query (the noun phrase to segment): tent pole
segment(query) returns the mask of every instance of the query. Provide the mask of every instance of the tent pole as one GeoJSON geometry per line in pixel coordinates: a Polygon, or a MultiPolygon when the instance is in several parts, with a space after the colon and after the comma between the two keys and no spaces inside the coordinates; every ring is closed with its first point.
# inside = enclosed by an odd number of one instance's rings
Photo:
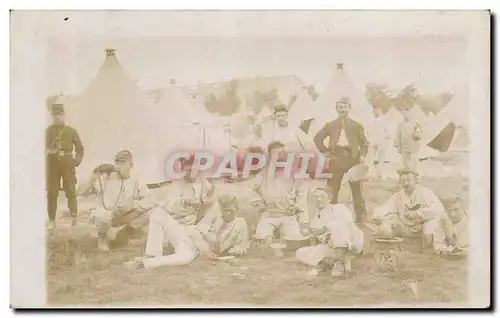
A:
{"type": "Polygon", "coordinates": [[[202,133],[203,139],[203,141],[202,144],[204,150],[206,146],[205,136],[206,138],[206,131],[204,126],[201,128],[203,129],[202,133]]]}

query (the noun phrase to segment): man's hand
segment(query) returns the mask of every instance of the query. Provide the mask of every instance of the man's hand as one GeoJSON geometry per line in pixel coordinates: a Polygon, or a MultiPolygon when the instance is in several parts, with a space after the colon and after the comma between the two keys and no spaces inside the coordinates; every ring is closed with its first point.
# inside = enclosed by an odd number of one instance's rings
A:
{"type": "Polygon", "coordinates": [[[417,211],[416,210],[412,211],[409,210],[405,215],[405,218],[409,220],[415,220],[419,218],[419,215],[417,211]]]}
{"type": "Polygon", "coordinates": [[[348,241],[347,244],[347,248],[349,252],[353,252],[357,249],[356,248],[351,241],[348,241]]]}
{"type": "Polygon", "coordinates": [[[364,163],[365,159],[365,157],[364,156],[360,156],[359,159],[360,163],[364,163]]]}
{"type": "Polygon", "coordinates": [[[135,202],[132,200],[125,200],[122,204],[117,207],[117,211],[121,214],[125,213],[134,209],[135,209],[135,202]]]}
{"type": "Polygon", "coordinates": [[[91,177],[91,181],[94,182],[98,180],[102,175],[102,173],[96,170],[95,169],[92,173],[91,177]]]}

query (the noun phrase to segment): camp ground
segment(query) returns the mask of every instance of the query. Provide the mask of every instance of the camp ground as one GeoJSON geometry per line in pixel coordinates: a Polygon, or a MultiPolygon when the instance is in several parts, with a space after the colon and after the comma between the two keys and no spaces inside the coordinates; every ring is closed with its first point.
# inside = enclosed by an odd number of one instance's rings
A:
{"type": "MultiPolygon", "coordinates": [[[[48,298],[50,303],[58,305],[149,305],[154,306],[187,304],[204,306],[218,304],[237,305],[277,306],[289,304],[317,306],[353,306],[359,303],[372,304],[399,302],[416,304],[420,302],[463,302],[466,298],[466,260],[440,258],[433,254],[416,252],[411,248],[405,249],[399,257],[402,264],[397,271],[382,271],[375,257],[376,247],[370,235],[365,235],[365,251],[353,262],[354,274],[340,279],[307,276],[295,257],[295,251],[285,250],[284,257],[278,259],[261,251],[252,239],[249,253],[235,261],[198,259],[186,266],[161,268],[146,272],[123,270],[122,263],[143,253],[147,233],[127,245],[114,248],[105,255],[96,249],[96,230],[90,212],[98,200],[94,197],[79,200],[78,226],[70,228],[64,195],[61,190],[55,230],[48,235],[47,246],[48,298]],[[419,292],[414,291],[418,281],[419,292]]],[[[157,199],[162,200],[168,194],[167,186],[174,181],[165,174],[165,159],[175,151],[206,149],[221,157],[228,153],[251,149],[240,144],[240,140],[260,129],[262,136],[252,136],[257,144],[261,137],[268,141],[280,127],[276,113],[276,104],[284,105],[290,127],[301,131],[310,141],[329,122],[337,118],[336,103],[345,96],[349,97],[352,107],[352,118],[363,126],[368,143],[373,141],[376,103],[366,97],[366,85],[349,72],[349,65],[341,62],[332,64],[330,80],[323,91],[313,92],[308,84],[294,75],[238,79],[217,83],[200,83],[186,88],[167,76],[164,87],[152,89],[141,87],[131,79],[116,50],[110,48],[105,50],[103,63],[84,91],[77,95],[55,93],[47,100],[47,104],[54,103],[55,98],[65,99],[67,123],[78,131],[85,147],[85,158],[76,171],[78,182],[89,178],[95,166],[112,162],[117,151],[128,150],[134,155],[133,168],[157,199]]],[[[432,112],[424,112],[418,103],[413,104],[409,112],[423,130],[419,156],[420,182],[434,191],[441,198],[450,194],[468,198],[468,120],[461,116],[467,108],[467,92],[457,90],[447,104],[438,104],[432,112]]],[[[396,94],[387,93],[388,106],[381,113],[387,134],[387,150],[379,162],[382,173],[377,175],[371,147],[364,162],[369,172],[361,179],[368,215],[398,190],[398,169],[402,167],[401,157],[393,143],[398,127],[403,121],[396,94]]],[[[240,199],[239,208],[251,231],[255,231],[259,218],[254,211],[256,202],[262,199],[253,182],[253,176],[243,180],[237,178],[211,181],[216,193],[235,193],[240,199]]],[[[341,187],[338,201],[351,207],[353,202],[348,183],[344,182],[341,187]]],[[[268,143],[259,145],[261,151],[267,152],[268,143]]]]}

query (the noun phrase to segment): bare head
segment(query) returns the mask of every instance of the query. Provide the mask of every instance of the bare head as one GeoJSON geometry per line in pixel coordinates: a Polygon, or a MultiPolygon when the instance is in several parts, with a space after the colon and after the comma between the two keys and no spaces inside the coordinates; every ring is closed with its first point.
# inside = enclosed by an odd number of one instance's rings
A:
{"type": "Polygon", "coordinates": [[[454,224],[459,223],[466,215],[466,213],[462,199],[459,197],[450,197],[452,198],[447,198],[443,200],[443,203],[450,219],[454,224]]]}
{"type": "Polygon", "coordinates": [[[232,222],[236,217],[236,215],[239,209],[238,202],[238,200],[236,196],[229,194],[227,195],[223,195],[218,199],[221,211],[221,216],[223,221],[227,223],[232,222]]]}
{"type": "Polygon", "coordinates": [[[413,193],[417,184],[418,178],[418,173],[415,171],[411,169],[400,169],[399,171],[398,169],[399,176],[399,180],[400,184],[406,193],[409,194],[413,193]]]}
{"type": "Polygon", "coordinates": [[[286,154],[284,144],[281,144],[283,143],[276,141],[272,141],[268,146],[268,153],[270,158],[276,157],[280,159],[281,160],[286,158],[286,154]]]}
{"type": "Polygon", "coordinates": [[[280,127],[284,127],[288,126],[287,115],[288,117],[288,111],[285,105],[281,104],[274,107],[274,118],[280,127]]]}
{"type": "Polygon", "coordinates": [[[326,207],[329,204],[330,200],[328,195],[325,189],[321,188],[317,188],[313,190],[311,194],[315,203],[316,203],[317,208],[322,209],[326,207]]]}
{"type": "Polygon", "coordinates": [[[194,164],[195,157],[194,154],[192,154],[187,158],[185,158],[181,159],[181,168],[182,172],[185,172],[184,179],[190,181],[191,181],[191,174],[194,164]]]}
{"type": "Polygon", "coordinates": [[[402,112],[403,118],[405,121],[409,121],[411,117],[410,114],[409,109],[403,109],[402,112]]]}

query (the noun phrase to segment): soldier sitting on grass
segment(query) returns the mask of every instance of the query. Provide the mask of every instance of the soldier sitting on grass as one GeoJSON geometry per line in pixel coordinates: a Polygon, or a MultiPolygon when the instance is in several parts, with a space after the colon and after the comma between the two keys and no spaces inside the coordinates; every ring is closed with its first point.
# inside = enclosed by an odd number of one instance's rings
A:
{"type": "Polygon", "coordinates": [[[124,150],[117,153],[114,160],[114,165],[104,165],[97,168],[93,171],[92,176],[78,187],[78,196],[85,196],[95,194],[99,199],[101,204],[92,214],[97,227],[98,237],[98,247],[100,251],[110,251],[109,242],[110,238],[115,238],[119,241],[125,241],[143,227],[148,225],[149,221],[149,211],[154,207],[154,203],[148,198],[149,194],[149,190],[146,185],[141,183],[137,177],[133,172],[133,163],[131,151],[124,150]]]}

